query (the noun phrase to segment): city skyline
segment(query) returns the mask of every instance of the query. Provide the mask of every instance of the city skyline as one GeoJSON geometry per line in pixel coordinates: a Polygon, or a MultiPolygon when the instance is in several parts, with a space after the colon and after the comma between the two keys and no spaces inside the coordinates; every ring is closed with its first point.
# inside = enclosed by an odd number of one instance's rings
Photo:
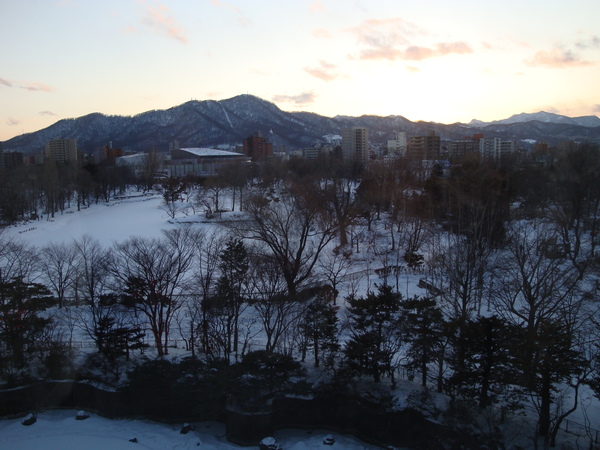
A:
{"type": "Polygon", "coordinates": [[[515,113],[545,111],[571,116],[598,115],[600,111],[599,63],[600,59],[600,33],[595,33],[595,19],[600,16],[600,3],[592,0],[505,2],[464,0],[450,3],[438,0],[416,4],[402,1],[296,0],[287,2],[230,0],[174,1],[127,0],[94,2],[87,0],[0,0],[0,141],[49,126],[61,119],[97,112],[109,115],[132,115],[155,109],[165,109],[191,100],[220,100],[247,93],[272,101],[284,111],[308,111],[331,117],[337,115],[401,115],[413,121],[422,120],[446,123],[504,119],[515,113]]]}

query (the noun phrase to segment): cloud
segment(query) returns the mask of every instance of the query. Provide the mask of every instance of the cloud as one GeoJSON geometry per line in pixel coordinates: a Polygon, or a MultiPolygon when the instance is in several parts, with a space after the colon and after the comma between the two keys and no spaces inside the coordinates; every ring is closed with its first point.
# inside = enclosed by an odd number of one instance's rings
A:
{"type": "Polygon", "coordinates": [[[402,53],[401,51],[399,58],[407,60],[416,60],[416,61],[425,59],[430,58],[435,54],[434,50],[429,48],[416,46],[410,46],[402,53]]]}
{"type": "Polygon", "coordinates": [[[383,59],[392,60],[401,60],[418,61],[430,58],[445,56],[451,54],[466,54],[474,52],[465,42],[451,42],[449,43],[436,43],[433,48],[414,45],[409,46],[402,50],[393,48],[371,49],[362,51],[360,59],[371,60],[383,59]]]}
{"type": "Polygon", "coordinates": [[[421,70],[417,67],[411,66],[406,66],[406,70],[408,70],[410,72],[415,73],[420,71],[421,70]]]}
{"type": "Polygon", "coordinates": [[[456,41],[454,42],[448,42],[438,43],[435,45],[436,51],[436,56],[442,56],[450,54],[468,54],[474,51],[465,43],[461,41],[456,41]]]}
{"type": "Polygon", "coordinates": [[[359,44],[363,46],[358,55],[358,59],[365,60],[421,60],[434,57],[439,57],[451,54],[465,54],[474,52],[469,45],[461,41],[436,43],[431,47],[416,45],[413,40],[428,34],[416,25],[399,18],[378,20],[368,20],[363,22],[360,27],[347,29],[357,37],[359,44]]]}
{"type": "Polygon", "coordinates": [[[312,92],[307,92],[296,95],[275,95],[272,99],[273,102],[289,103],[293,103],[297,106],[301,106],[309,104],[314,102],[317,96],[312,92]]]}
{"type": "Polygon", "coordinates": [[[271,73],[258,68],[252,67],[249,70],[250,73],[257,75],[263,76],[267,76],[271,75],[271,73]]]}
{"type": "Polygon", "coordinates": [[[304,67],[303,70],[311,75],[324,81],[331,81],[337,79],[340,75],[334,70],[337,66],[333,64],[327,62],[323,60],[319,60],[319,67],[304,67]]]}
{"type": "Polygon", "coordinates": [[[6,122],[5,123],[10,126],[15,126],[20,124],[21,122],[20,120],[10,117],[6,120],[6,122]]]}
{"type": "Polygon", "coordinates": [[[50,92],[55,91],[55,88],[42,83],[36,82],[20,81],[8,80],[0,77],[0,84],[9,87],[17,87],[31,91],[35,91],[50,92]]]}
{"type": "Polygon", "coordinates": [[[235,13],[238,17],[238,21],[241,25],[246,26],[251,24],[251,20],[245,17],[242,12],[239,8],[226,2],[219,0],[210,0],[210,3],[214,6],[218,8],[226,9],[235,13]]]}
{"type": "Polygon", "coordinates": [[[331,39],[333,36],[330,31],[327,30],[322,28],[318,28],[320,29],[314,29],[312,33],[313,37],[320,39],[331,39]]]}
{"type": "Polygon", "coordinates": [[[18,84],[20,88],[25,89],[31,91],[36,91],[51,92],[56,90],[52,87],[42,83],[36,82],[22,82],[18,84]]]}
{"type": "Polygon", "coordinates": [[[146,9],[144,17],[140,21],[158,34],[178,41],[182,43],[187,43],[188,41],[185,31],[181,25],[177,23],[175,19],[171,15],[169,8],[160,4],[155,6],[143,3],[146,9]]]}
{"type": "Polygon", "coordinates": [[[592,109],[594,113],[600,113],[600,104],[595,104],[597,105],[594,105],[592,109]]]}
{"type": "Polygon", "coordinates": [[[525,61],[528,66],[535,67],[562,68],[584,66],[593,64],[594,63],[580,59],[573,51],[557,48],[547,51],[543,50],[536,52],[533,58],[525,61]]]}
{"type": "Polygon", "coordinates": [[[600,48],[600,38],[597,36],[592,36],[590,39],[579,41],[575,44],[578,48],[582,49],[595,48],[600,48]]]}
{"type": "Polygon", "coordinates": [[[423,33],[417,26],[400,18],[392,18],[390,19],[372,19],[364,21],[359,27],[347,29],[347,31],[355,35],[359,43],[367,48],[360,51],[359,59],[396,59],[401,53],[397,46],[409,45],[412,38],[423,33]]]}
{"type": "Polygon", "coordinates": [[[44,116],[57,116],[57,114],[51,111],[47,110],[43,111],[41,111],[40,110],[39,115],[44,116]]]}
{"type": "Polygon", "coordinates": [[[312,14],[325,11],[326,9],[321,0],[317,0],[312,2],[309,6],[309,12],[312,14]]]}

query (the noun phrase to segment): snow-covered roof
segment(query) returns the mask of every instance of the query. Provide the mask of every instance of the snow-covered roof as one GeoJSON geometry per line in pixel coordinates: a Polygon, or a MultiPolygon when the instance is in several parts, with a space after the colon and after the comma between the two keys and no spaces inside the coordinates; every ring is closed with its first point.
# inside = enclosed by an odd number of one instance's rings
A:
{"type": "Polygon", "coordinates": [[[243,154],[239,153],[209,148],[181,148],[178,150],[184,151],[199,157],[233,157],[238,156],[236,157],[244,156],[243,154]]]}

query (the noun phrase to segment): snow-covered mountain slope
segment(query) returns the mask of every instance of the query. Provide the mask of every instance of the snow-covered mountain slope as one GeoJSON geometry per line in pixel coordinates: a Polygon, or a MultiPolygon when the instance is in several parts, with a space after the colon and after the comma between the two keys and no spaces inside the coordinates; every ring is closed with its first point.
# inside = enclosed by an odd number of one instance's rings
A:
{"type": "Polygon", "coordinates": [[[285,112],[272,103],[251,95],[241,95],[225,100],[190,101],[168,109],[148,111],[134,116],[109,116],[95,112],[78,118],[61,120],[43,130],[18,136],[3,143],[4,150],[18,151],[28,155],[41,152],[48,140],[62,138],[76,138],[81,152],[90,153],[110,143],[115,147],[130,151],[167,151],[171,142],[177,141],[181,147],[209,147],[225,145],[241,145],[243,139],[260,131],[279,149],[297,149],[311,146],[325,135],[340,134],[342,129],[355,126],[363,126],[369,128],[369,139],[374,145],[385,144],[395,131],[406,131],[409,136],[425,135],[433,131],[445,139],[458,139],[477,133],[483,133],[488,137],[519,140],[524,139],[544,140],[553,143],[566,140],[600,141],[600,119],[594,116],[571,118],[550,113],[520,114],[504,120],[488,123],[473,121],[469,124],[458,123],[449,125],[423,121],[413,122],[399,115],[385,117],[370,115],[355,117],[341,115],[331,118],[308,112],[285,112]],[[541,124],[534,128],[526,126],[533,123],[541,124]]]}

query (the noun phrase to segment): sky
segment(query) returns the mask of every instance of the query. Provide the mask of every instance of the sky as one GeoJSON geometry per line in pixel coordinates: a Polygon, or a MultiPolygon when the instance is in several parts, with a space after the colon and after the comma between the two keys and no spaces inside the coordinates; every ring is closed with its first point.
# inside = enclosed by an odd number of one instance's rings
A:
{"type": "Polygon", "coordinates": [[[311,0],[0,0],[0,141],[49,126],[59,120],[98,112],[110,115],[133,115],[156,109],[166,109],[191,100],[221,100],[248,93],[273,102],[284,111],[308,111],[331,117],[338,115],[402,115],[408,119],[446,123],[499,120],[521,112],[548,111],[573,117],[600,114],[600,0],[589,0],[311,0]]]}

